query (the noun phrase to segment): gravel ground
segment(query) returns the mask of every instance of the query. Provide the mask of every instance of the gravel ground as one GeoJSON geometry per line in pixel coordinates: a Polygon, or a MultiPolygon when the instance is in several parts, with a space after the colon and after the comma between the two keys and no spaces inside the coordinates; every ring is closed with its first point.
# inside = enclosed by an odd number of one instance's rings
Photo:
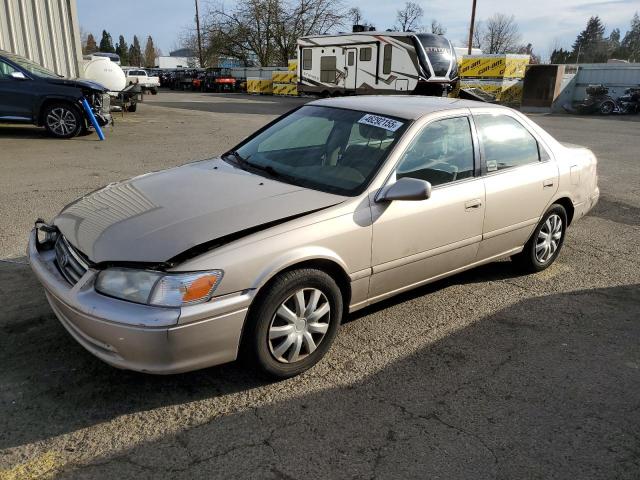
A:
{"type": "Polygon", "coordinates": [[[39,129],[0,126],[3,171],[0,187],[0,353],[0,479],[27,478],[412,478],[525,478],[636,479],[640,477],[640,169],[640,122],[622,118],[539,116],[533,118],[561,140],[589,146],[599,157],[601,200],[595,210],[570,228],[562,253],[552,268],[537,275],[519,276],[508,261],[497,262],[402,295],[349,317],[327,358],[304,376],[269,384],[239,363],[176,376],[157,377],[116,370],[100,362],[77,345],[58,323],[23,258],[26,235],[35,217],[49,218],[71,200],[106,183],[219,153],[241,138],[303,100],[164,92],[147,100],[137,113],[118,120],[105,143],[88,136],[68,141],[49,140],[39,129]]]}

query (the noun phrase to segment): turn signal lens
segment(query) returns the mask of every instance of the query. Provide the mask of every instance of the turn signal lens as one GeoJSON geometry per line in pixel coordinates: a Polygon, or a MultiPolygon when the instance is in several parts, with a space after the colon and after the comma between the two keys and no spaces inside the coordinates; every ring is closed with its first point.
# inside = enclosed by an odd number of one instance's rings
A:
{"type": "Polygon", "coordinates": [[[150,303],[154,305],[173,306],[179,306],[205,302],[209,300],[213,294],[222,277],[222,270],[182,274],[168,274],[161,278],[156,285],[150,299],[150,303]]]}

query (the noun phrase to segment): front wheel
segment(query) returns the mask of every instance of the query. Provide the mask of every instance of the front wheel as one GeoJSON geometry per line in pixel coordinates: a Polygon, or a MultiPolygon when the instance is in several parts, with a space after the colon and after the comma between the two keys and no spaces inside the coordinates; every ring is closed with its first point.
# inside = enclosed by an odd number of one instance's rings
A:
{"type": "Polygon", "coordinates": [[[341,292],[335,281],[325,272],[313,269],[302,269],[284,273],[280,275],[260,293],[250,311],[246,331],[245,346],[246,352],[263,372],[272,377],[282,379],[297,375],[307,370],[320,361],[330,347],[338,331],[342,319],[343,301],[341,292]]]}
{"type": "Polygon", "coordinates": [[[615,106],[615,105],[613,101],[605,101],[600,105],[599,110],[602,115],[609,115],[614,112],[615,106]]]}
{"type": "Polygon", "coordinates": [[[539,272],[549,267],[555,260],[559,254],[564,241],[567,225],[567,215],[564,207],[558,204],[554,204],[545,214],[525,246],[522,252],[512,257],[512,260],[516,265],[520,269],[527,272],[539,272]]]}
{"type": "Polygon", "coordinates": [[[67,103],[55,103],[47,106],[43,113],[43,121],[45,128],[50,135],[57,138],[71,138],[77,136],[82,130],[84,123],[84,118],[79,108],[67,103]]]}

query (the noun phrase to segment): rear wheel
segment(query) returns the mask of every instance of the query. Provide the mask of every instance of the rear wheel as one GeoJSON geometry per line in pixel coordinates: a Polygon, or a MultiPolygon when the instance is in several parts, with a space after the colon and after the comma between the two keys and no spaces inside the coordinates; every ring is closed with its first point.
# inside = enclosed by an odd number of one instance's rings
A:
{"type": "Polygon", "coordinates": [[[304,269],[284,273],[279,276],[260,294],[252,308],[248,320],[244,347],[246,352],[263,372],[275,378],[288,378],[302,373],[317,363],[329,349],[338,331],[342,317],[343,303],[341,292],[335,281],[325,272],[313,269],[304,269]]]}
{"type": "Polygon", "coordinates": [[[555,260],[559,254],[564,241],[567,225],[567,215],[564,207],[558,204],[553,204],[545,214],[533,233],[522,252],[512,257],[512,261],[522,270],[528,272],[539,272],[549,267],[555,260]]]}
{"type": "Polygon", "coordinates": [[[58,138],[71,138],[77,136],[82,130],[84,122],[84,118],[79,108],[67,103],[55,103],[47,106],[43,113],[43,123],[48,133],[52,136],[58,138]]]}

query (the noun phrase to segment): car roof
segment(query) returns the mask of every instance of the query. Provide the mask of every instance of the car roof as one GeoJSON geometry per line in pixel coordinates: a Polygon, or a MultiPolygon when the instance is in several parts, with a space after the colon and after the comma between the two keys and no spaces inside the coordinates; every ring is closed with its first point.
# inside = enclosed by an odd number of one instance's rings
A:
{"type": "Polygon", "coordinates": [[[450,110],[461,108],[484,108],[491,107],[504,110],[503,106],[476,101],[453,98],[406,95],[368,95],[366,96],[354,96],[316,100],[307,104],[312,105],[349,109],[390,116],[411,120],[415,120],[427,114],[439,111],[450,110]]]}

